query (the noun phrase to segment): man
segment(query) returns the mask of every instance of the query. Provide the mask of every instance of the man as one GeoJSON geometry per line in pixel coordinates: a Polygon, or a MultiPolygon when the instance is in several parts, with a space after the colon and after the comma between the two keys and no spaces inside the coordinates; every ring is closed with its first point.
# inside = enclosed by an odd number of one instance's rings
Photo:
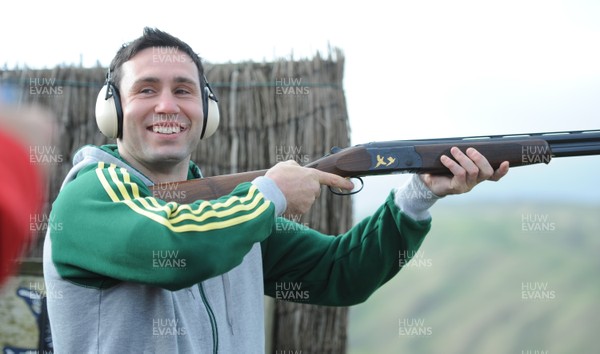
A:
{"type": "Polygon", "coordinates": [[[275,217],[284,213],[299,214],[308,211],[324,185],[351,190],[352,183],[338,176],[303,167],[293,162],[279,163],[251,183],[242,183],[230,194],[214,201],[197,201],[191,204],[170,203],[154,198],[147,185],[200,178],[199,169],[189,158],[203,134],[205,95],[204,74],[200,59],[187,44],[163,32],[146,28],[142,37],[121,48],[109,68],[122,111],[122,126],[119,130],[116,146],[86,147],[75,155],[74,164],[53,207],[51,218],[61,227],[50,230],[45,244],[44,261],[46,284],[54,296],[47,298],[55,349],[59,353],[84,352],[105,353],[128,352],[233,353],[264,353],[263,294],[274,296],[277,283],[300,283],[309,296],[308,303],[345,306],[361,302],[399,271],[398,254],[414,254],[430,227],[431,219],[427,210],[438,197],[468,191],[485,179],[497,180],[508,172],[507,162],[494,172],[483,156],[471,148],[466,155],[456,149],[451,150],[457,162],[445,156],[441,159],[454,176],[414,176],[408,187],[434,193],[437,197],[424,200],[404,199],[401,192],[392,193],[378,211],[339,237],[330,237],[307,228],[293,227],[290,220],[275,217]],[[170,53],[174,60],[156,60],[156,53],[170,53]]]}

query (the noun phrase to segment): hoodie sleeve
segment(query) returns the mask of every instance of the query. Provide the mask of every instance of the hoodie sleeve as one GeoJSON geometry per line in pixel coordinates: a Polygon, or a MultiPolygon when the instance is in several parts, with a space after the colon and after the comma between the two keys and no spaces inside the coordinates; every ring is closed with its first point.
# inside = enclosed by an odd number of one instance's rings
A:
{"type": "Polygon", "coordinates": [[[284,300],[331,306],[348,306],[363,302],[377,289],[392,278],[415,254],[431,227],[431,217],[424,220],[415,220],[398,208],[394,201],[394,193],[391,193],[384,204],[371,216],[365,219],[343,234],[336,236],[326,235],[302,225],[279,217],[274,228],[275,232],[266,240],[262,242],[263,266],[265,277],[265,294],[280,300],[284,300]]]}
{"type": "Polygon", "coordinates": [[[254,244],[268,238],[274,223],[274,205],[260,193],[257,187],[250,183],[241,184],[229,195],[213,201],[197,201],[191,204],[179,204],[155,198],[144,184],[124,168],[101,162],[82,169],[75,179],[64,187],[53,205],[51,218],[52,259],[59,274],[64,278],[80,285],[98,288],[109,287],[121,281],[137,282],[157,286],[171,290],[181,289],[228,271],[241,263],[254,244]]]}

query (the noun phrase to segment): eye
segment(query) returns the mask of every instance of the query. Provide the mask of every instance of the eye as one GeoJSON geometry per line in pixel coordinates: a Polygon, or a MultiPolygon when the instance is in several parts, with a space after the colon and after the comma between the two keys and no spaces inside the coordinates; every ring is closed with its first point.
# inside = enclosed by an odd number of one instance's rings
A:
{"type": "Polygon", "coordinates": [[[143,94],[151,94],[155,93],[155,90],[154,89],[149,87],[146,87],[139,90],[139,92],[143,94]]]}
{"type": "Polygon", "coordinates": [[[174,90],[174,93],[178,95],[184,95],[191,94],[192,91],[189,89],[185,87],[179,87],[174,90]]]}

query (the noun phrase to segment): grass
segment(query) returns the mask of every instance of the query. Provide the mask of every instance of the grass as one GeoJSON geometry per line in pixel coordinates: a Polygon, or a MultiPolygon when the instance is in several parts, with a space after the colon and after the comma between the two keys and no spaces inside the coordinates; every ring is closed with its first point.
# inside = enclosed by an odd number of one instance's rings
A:
{"type": "Polygon", "coordinates": [[[597,329],[600,325],[600,205],[551,205],[514,203],[499,205],[470,204],[445,207],[441,204],[432,209],[434,221],[432,230],[420,250],[423,261],[408,266],[364,303],[350,309],[349,354],[370,353],[532,353],[595,353],[600,342],[597,329]],[[421,329],[422,335],[400,335],[399,327],[407,327],[406,322],[421,329]]]}

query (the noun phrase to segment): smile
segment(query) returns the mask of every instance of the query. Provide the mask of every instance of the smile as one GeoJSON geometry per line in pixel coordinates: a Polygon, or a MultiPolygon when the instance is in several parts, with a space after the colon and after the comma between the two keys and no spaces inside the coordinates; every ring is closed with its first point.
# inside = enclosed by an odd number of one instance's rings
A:
{"type": "Polygon", "coordinates": [[[149,130],[155,133],[162,134],[170,135],[171,134],[177,134],[187,130],[188,129],[187,125],[180,123],[157,123],[147,128],[147,130],[149,130]]]}

